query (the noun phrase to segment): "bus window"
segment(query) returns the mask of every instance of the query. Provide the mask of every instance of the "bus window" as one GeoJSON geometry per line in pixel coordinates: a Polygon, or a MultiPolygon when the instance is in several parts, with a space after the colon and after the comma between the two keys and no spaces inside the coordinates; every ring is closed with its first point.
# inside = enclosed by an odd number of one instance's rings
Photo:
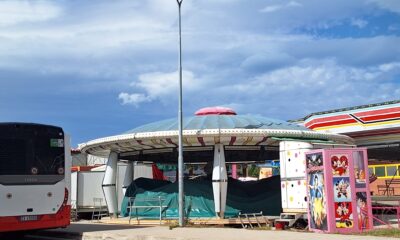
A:
{"type": "Polygon", "coordinates": [[[62,128],[35,124],[3,123],[0,126],[0,184],[10,185],[17,184],[25,184],[28,182],[32,184],[55,183],[64,179],[65,171],[65,163],[64,134],[62,128]]]}

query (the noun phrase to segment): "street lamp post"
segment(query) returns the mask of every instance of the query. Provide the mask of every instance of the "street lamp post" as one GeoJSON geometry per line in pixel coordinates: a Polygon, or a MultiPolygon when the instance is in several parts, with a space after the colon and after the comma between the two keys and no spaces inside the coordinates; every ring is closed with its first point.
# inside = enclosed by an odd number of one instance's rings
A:
{"type": "Polygon", "coordinates": [[[183,140],[182,142],[183,134],[183,129],[182,125],[183,120],[182,107],[182,55],[181,32],[181,5],[183,0],[177,0],[178,7],[179,13],[179,105],[178,118],[179,144],[178,149],[179,147],[178,154],[178,188],[179,186],[178,200],[179,226],[182,227],[184,226],[184,190],[183,157],[183,140]]]}

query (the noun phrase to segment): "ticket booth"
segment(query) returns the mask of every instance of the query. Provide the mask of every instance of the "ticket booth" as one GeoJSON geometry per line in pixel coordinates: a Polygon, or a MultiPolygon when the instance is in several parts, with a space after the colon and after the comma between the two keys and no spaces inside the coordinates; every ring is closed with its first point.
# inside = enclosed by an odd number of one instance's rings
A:
{"type": "Polygon", "coordinates": [[[372,214],[371,201],[369,189],[367,151],[363,148],[353,148],[349,149],[323,149],[306,152],[307,193],[308,205],[308,217],[310,230],[314,231],[332,233],[340,233],[357,232],[372,228],[372,214]]]}

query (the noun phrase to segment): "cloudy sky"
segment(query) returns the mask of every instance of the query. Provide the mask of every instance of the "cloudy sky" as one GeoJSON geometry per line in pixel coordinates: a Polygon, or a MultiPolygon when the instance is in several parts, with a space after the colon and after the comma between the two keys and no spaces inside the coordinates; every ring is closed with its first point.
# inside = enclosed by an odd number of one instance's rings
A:
{"type": "MultiPolygon", "coordinates": [[[[182,0],[183,47],[184,115],[191,116],[197,109],[207,106],[225,106],[234,108],[239,114],[256,114],[285,120],[301,118],[312,112],[400,99],[400,1],[396,0],[303,0],[182,0]]],[[[0,121],[16,121],[46,123],[61,126],[72,135],[73,145],[100,137],[118,134],[146,123],[177,116],[177,66],[178,60],[177,5],[175,0],[79,1],[4,1],[0,2],[0,121]]]]}

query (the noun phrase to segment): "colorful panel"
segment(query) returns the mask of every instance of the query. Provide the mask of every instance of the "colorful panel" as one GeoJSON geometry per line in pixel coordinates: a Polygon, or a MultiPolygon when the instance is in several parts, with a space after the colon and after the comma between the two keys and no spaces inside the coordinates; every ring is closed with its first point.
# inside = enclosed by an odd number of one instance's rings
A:
{"type": "Polygon", "coordinates": [[[334,200],[336,202],[344,202],[351,201],[351,192],[350,181],[349,177],[334,177],[333,180],[334,200]]]}
{"type": "Polygon", "coordinates": [[[363,154],[363,151],[356,151],[352,153],[354,154],[353,155],[354,171],[356,188],[365,188],[366,186],[366,176],[367,176],[366,172],[367,170],[365,166],[363,154]]]}
{"type": "Polygon", "coordinates": [[[326,194],[324,188],[324,175],[322,171],[316,171],[308,173],[308,179],[309,197],[308,195],[309,203],[310,224],[310,228],[314,229],[325,230],[329,229],[328,228],[327,221],[327,211],[326,194]]]}
{"type": "Polygon", "coordinates": [[[349,159],[347,155],[344,155],[341,154],[337,155],[332,155],[330,158],[331,162],[332,172],[333,176],[349,176],[349,159]]]}
{"type": "Polygon", "coordinates": [[[310,169],[317,167],[322,167],[323,165],[323,160],[322,153],[314,153],[312,154],[308,154],[306,155],[306,159],[307,167],[310,169]]]}
{"type": "Polygon", "coordinates": [[[353,219],[353,214],[352,203],[350,202],[335,202],[335,214],[336,224],[336,228],[352,228],[354,224],[353,219]]]}
{"type": "Polygon", "coordinates": [[[365,192],[357,192],[356,194],[357,204],[358,224],[359,229],[369,229],[368,209],[367,198],[367,193],[365,192]]]}

